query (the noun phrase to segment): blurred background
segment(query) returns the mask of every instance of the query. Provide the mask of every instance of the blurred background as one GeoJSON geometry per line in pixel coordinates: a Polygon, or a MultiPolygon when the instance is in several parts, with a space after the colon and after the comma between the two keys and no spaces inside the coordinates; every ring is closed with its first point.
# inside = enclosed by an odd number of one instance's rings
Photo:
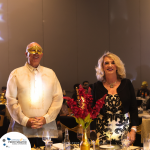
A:
{"type": "Polygon", "coordinates": [[[97,81],[95,73],[95,67],[100,56],[106,51],[112,52],[118,55],[122,60],[124,62],[127,74],[127,78],[131,79],[135,89],[139,88],[143,80],[147,81],[150,85],[150,15],[150,0],[71,0],[0,0],[0,77],[0,87],[5,86],[9,75],[12,70],[25,64],[26,60],[25,51],[27,44],[34,41],[40,44],[44,48],[44,53],[41,65],[53,69],[57,76],[63,89],[68,93],[73,91],[73,85],[77,83],[81,83],[86,80],[91,84],[97,81]]]}

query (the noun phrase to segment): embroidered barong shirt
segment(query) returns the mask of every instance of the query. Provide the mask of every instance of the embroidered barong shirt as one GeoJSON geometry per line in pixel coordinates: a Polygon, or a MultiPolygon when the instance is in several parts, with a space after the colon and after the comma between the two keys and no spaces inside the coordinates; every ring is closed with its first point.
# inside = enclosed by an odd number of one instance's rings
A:
{"type": "MultiPolygon", "coordinates": [[[[6,94],[7,102],[7,107],[12,118],[10,124],[8,131],[8,132],[13,131],[21,132],[22,133],[28,137],[42,137],[42,134],[43,130],[57,130],[56,124],[55,120],[61,108],[63,100],[63,96],[61,87],[59,82],[53,70],[50,69],[39,65],[37,68],[34,68],[27,63],[24,66],[16,69],[12,71],[9,77],[7,84],[7,90],[6,94]],[[38,129],[34,129],[26,127],[29,118],[35,117],[39,117],[41,116],[45,117],[46,121],[46,124],[42,126],[44,127],[38,129]]],[[[54,137],[53,138],[57,137],[57,136],[54,131],[51,137],[54,137]]]]}

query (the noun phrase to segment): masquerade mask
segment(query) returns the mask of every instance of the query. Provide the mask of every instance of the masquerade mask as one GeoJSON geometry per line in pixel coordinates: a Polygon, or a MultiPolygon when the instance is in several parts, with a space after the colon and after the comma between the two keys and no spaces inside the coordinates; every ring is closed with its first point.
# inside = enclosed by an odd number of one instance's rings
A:
{"type": "Polygon", "coordinates": [[[42,54],[43,53],[43,49],[40,47],[36,45],[33,46],[27,49],[30,54],[42,54]]]}

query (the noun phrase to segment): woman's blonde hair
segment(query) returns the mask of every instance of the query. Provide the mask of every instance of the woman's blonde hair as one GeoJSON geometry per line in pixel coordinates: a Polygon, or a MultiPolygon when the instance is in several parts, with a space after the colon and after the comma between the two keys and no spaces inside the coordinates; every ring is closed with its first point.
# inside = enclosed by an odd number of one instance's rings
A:
{"type": "Polygon", "coordinates": [[[105,81],[105,76],[104,72],[103,67],[104,58],[107,57],[108,57],[114,60],[115,64],[117,68],[117,73],[116,71],[118,79],[122,79],[126,77],[126,73],[124,65],[120,58],[116,55],[110,52],[105,52],[102,57],[98,60],[98,64],[96,68],[94,69],[96,69],[96,73],[97,79],[101,81],[105,81]]]}

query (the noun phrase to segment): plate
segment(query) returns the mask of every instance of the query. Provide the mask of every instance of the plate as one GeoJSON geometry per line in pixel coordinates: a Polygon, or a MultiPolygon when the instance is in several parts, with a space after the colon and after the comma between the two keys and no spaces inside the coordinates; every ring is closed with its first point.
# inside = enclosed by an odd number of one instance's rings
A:
{"type": "MultiPolygon", "coordinates": [[[[44,150],[45,146],[41,146],[41,148],[40,146],[41,150],[44,150]]],[[[38,150],[35,148],[31,148],[31,150],[38,150]]]]}
{"type": "Polygon", "coordinates": [[[142,115],[143,118],[150,118],[150,115],[142,115]]]}
{"type": "Polygon", "coordinates": [[[147,100],[144,98],[140,97],[136,97],[136,100],[147,100]]]}
{"type": "Polygon", "coordinates": [[[130,146],[129,148],[133,150],[138,149],[140,149],[140,147],[136,146],[130,146]]]}
{"type": "Polygon", "coordinates": [[[55,144],[54,144],[51,146],[62,150],[63,148],[63,144],[61,143],[57,143],[55,144]]]}
{"type": "Polygon", "coordinates": [[[113,148],[114,146],[113,145],[109,146],[111,145],[100,145],[100,148],[113,148]]]}

